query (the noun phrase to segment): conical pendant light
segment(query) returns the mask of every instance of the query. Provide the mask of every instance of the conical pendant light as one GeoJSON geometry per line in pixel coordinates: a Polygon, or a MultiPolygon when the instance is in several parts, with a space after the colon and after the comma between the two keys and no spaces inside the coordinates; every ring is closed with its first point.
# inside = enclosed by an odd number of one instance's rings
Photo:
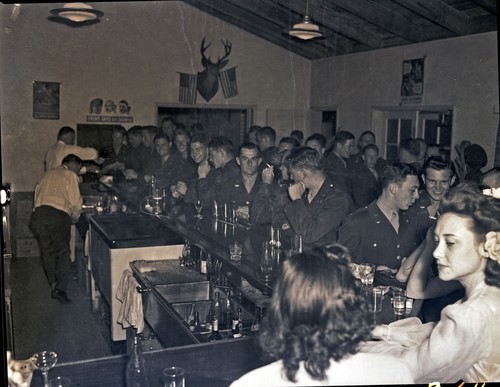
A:
{"type": "Polygon", "coordinates": [[[321,37],[323,36],[319,28],[316,24],[311,23],[310,19],[308,15],[308,0],[306,0],[306,11],[303,19],[301,23],[296,23],[293,27],[289,32],[289,35],[296,37],[303,40],[309,40],[315,38],[321,37]]]}

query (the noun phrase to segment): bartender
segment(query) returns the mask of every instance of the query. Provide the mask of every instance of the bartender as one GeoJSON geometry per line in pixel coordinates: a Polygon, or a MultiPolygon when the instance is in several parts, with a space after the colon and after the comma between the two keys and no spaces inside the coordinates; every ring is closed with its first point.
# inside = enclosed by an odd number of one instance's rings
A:
{"type": "Polygon", "coordinates": [[[74,154],[69,154],[62,161],[62,165],[46,172],[37,184],[35,189],[34,210],[31,220],[31,226],[38,239],[41,251],[42,264],[51,288],[51,297],[66,305],[71,302],[66,293],[71,269],[70,252],[71,224],[78,221],[82,208],[83,201],[79,189],[78,173],[82,166],[82,160],[74,154]]]}

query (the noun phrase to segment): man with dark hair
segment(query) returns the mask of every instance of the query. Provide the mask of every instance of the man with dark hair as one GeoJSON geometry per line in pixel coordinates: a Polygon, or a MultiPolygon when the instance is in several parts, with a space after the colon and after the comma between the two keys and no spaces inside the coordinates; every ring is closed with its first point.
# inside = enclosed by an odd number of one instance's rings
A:
{"type": "MultiPolygon", "coordinates": [[[[357,146],[358,148],[358,153],[351,155],[347,162],[347,166],[350,171],[354,170],[358,167],[364,165],[363,153],[363,149],[368,145],[376,145],[376,138],[374,132],[370,130],[366,130],[359,137],[357,146]]],[[[385,159],[379,157],[377,160],[376,169],[382,171],[387,164],[385,159]]]]}
{"type": "Polygon", "coordinates": [[[173,139],[175,130],[176,128],[176,123],[175,123],[173,118],[169,116],[167,116],[162,119],[161,126],[161,132],[162,132],[167,135],[170,139],[173,139]]]}
{"type": "Polygon", "coordinates": [[[333,143],[333,148],[326,158],[326,172],[331,178],[334,183],[345,191],[350,194],[350,184],[347,166],[347,162],[352,152],[354,145],[354,135],[347,131],[341,131],[336,134],[333,143]]]}
{"type": "Polygon", "coordinates": [[[293,130],[290,134],[290,136],[296,140],[299,145],[297,146],[302,146],[302,143],[304,139],[304,133],[300,130],[293,130]]]}
{"type": "Polygon", "coordinates": [[[134,172],[141,173],[143,172],[143,167],[141,164],[141,155],[140,157],[141,150],[139,150],[143,147],[142,140],[142,127],[138,125],[135,125],[128,130],[126,134],[128,143],[130,147],[130,152],[129,163],[126,167],[128,168],[124,172],[125,177],[133,179],[134,177],[134,172]]]}
{"type": "Polygon", "coordinates": [[[269,126],[264,126],[258,131],[257,138],[257,142],[259,149],[261,153],[263,163],[263,167],[266,166],[266,163],[271,163],[272,157],[278,152],[278,148],[275,146],[276,138],[276,133],[274,129],[269,126]]]}
{"type": "Polygon", "coordinates": [[[83,202],[79,189],[78,173],[82,166],[82,161],[78,156],[71,154],[64,157],[61,166],[48,170],[36,185],[34,201],[34,211],[31,218],[31,226],[39,242],[43,267],[52,290],[51,296],[64,304],[71,302],[66,293],[71,270],[70,251],[71,225],[79,220],[83,202]]]}
{"type": "Polygon", "coordinates": [[[321,155],[325,154],[324,153],[327,141],[326,137],[320,133],[314,133],[306,139],[305,144],[305,146],[309,147],[316,150],[321,155]]]}
{"type": "Polygon", "coordinates": [[[421,177],[424,187],[419,194],[419,198],[409,210],[408,212],[411,217],[419,217],[422,227],[419,232],[421,236],[425,236],[428,228],[434,225],[439,214],[438,210],[440,202],[444,195],[456,181],[456,174],[455,167],[452,161],[442,156],[432,156],[428,158],[423,167],[421,177]]]}
{"type": "Polygon", "coordinates": [[[368,144],[363,149],[361,153],[363,163],[356,166],[351,173],[351,189],[353,201],[356,208],[363,207],[370,204],[374,200],[378,198],[381,192],[381,178],[383,170],[377,166],[377,162],[379,159],[379,148],[374,144],[368,144]]]}
{"type": "Polygon", "coordinates": [[[292,137],[291,136],[289,137],[284,137],[280,140],[277,153],[284,151],[291,151],[299,146],[298,142],[292,137]]]}
{"type": "Polygon", "coordinates": [[[233,144],[231,140],[224,136],[217,136],[212,138],[208,144],[209,159],[212,166],[207,163],[200,164],[198,168],[198,179],[197,183],[198,199],[202,201],[203,208],[212,208],[214,200],[218,200],[220,193],[223,189],[222,183],[226,180],[239,175],[240,169],[234,158],[233,144]]]}
{"type": "Polygon", "coordinates": [[[118,126],[113,128],[111,135],[112,139],[112,143],[108,146],[102,149],[101,153],[105,160],[102,165],[101,173],[108,175],[112,175],[118,177],[122,177],[124,171],[131,166],[131,150],[128,144],[125,143],[126,131],[123,126],[118,126]]]}
{"type": "Polygon", "coordinates": [[[155,178],[156,186],[168,188],[169,192],[174,192],[178,181],[182,180],[185,181],[193,178],[194,172],[180,154],[171,150],[171,142],[167,135],[162,132],[157,134],[154,138],[155,153],[150,160],[145,169],[144,180],[146,183],[150,183],[153,175],[155,178]]]}
{"type": "Polygon", "coordinates": [[[257,138],[258,133],[262,127],[258,125],[254,125],[250,126],[247,132],[245,142],[250,142],[258,145],[257,138]]]}
{"type": "Polygon", "coordinates": [[[210,168],[209,162],[208,157],[209,159],[208,147],[209,141],[207,137],[204,133],[200,133],[193,136],[190,143],[190,157],[197,166],[196,170],[197,172],[194,178],[189,181],[178,181],[174,195],[174,196],[183,197],[186,203],[195,203],[198,199],[198,180],[200,170],[210,168]]]}
{"type": "Polygon", "coordinates": [[[419,163],[420,145],[416,139],[409,138],[401,140],[399,145],[398,154],[399,162],[409,164],[414,166],[419,173],[423,165],[419,163]]]}
{"type": "MultiPolygon", "coordinates": [[[[223,189],[219,192],[218,199],[223,203],[227,203],[230,207],[234,209],[237,217],[255,223],[259,223],[254,216],[253,202],[257,194],[264,191],[269,192],[268,188],[264,187],[265,183],[259,178],[258,168],[262,160],[260,152],[257,145],[252,143],[243,143],[240,147],[236,158],[236,162],[241,170],[239,174],[223,181],[222,185],[223,189]]],[[[269,205],[266,212],[270,212],[270,207],[269,205]]],[[[261,208],[259,212],[263,212],[261,208]]]]}
{"type": "Polygon", "coordinates": [[[405,211],[412,205],[419,196],[418,192],[419,186],[417,172],[413,166],[406,164],[387,165],[382,174],[382,192],[379,198],[368,206],[360,208],[344,219],[340,228],[338,243],[347,247],[351,252],[356,263],[366,262],[376,264],[379,270],[388,270],[395,273],[403,261],[420,243],[422,239],[418,234],[419,226],[418,219],[411,219],[405,211]]]}
{"type": "Polygon", "coordinates": [[[353,207],[350,197],[336,185],[332,181],[324,172],[324,159],[316,150],[306,147],[301,147],[294,150],[287,158],[287,165],[294,182],[288,189],[291,202],[285,205],[285,213],[289,224],[294,233],[303,237],[304,244],[323,245],[335,242],[337,238],[337,232],[343,218],[352,211],[353,207]]]}
{"type": "MultiPolygon", "coordinates": [[[[75,145],[76,135],[75,130],[68,126],[64,126],[59,130],[56,143],[47,150],[44,161],[45,167],[45,171],[62,166],[62,161],[68,154],[73,154],[84,160],[89,160],[98,161],[98,152],[96,149],[89,147],[81,147],[75,145]]],[[[82,171],[83,174],[85,171],[82,171]]]]}

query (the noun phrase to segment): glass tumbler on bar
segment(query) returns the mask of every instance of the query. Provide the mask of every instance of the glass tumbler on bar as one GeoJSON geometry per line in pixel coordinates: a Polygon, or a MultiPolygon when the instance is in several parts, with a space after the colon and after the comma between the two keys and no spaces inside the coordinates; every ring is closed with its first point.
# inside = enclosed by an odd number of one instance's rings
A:
{"type": "Polygon", "coordinates": [[[162,207],[163,195],[162,188],[158,187],[153,187],[152,190],[152,197],[153,203],[152,205],[154,214],[161,214],[162,212],[162,207]]]}
{"type": "Polygon", "coordinates": [[[185,387],[185,370],[180,367],[169,367],[165,369],[164,368],[162,377],[163,381],[163,387],[185,387]]]}
{"type": "Polygon", "coordinates": [[[379,288],[373,288],[372,290],[371,297],[371,301],[372,311],[376,313],[382,311],[383,291],[379,288]]]}
{"type": "Polygon", "coordinates": [[[373,284],[375,272],[375,265],[373,264],[368,263],[364,263],[359,265],[359,276],[360,274],[361,283],[368,286],[373,284]]]}
{"type": "Polygon", "coordinates": [[[393,306],[394,314],[399,316],[405,314],[406,304],[406,292],[404,289],[400,289],[396,288],[397,289],[393,289],[393,295],[392,302],[393,306]]]}

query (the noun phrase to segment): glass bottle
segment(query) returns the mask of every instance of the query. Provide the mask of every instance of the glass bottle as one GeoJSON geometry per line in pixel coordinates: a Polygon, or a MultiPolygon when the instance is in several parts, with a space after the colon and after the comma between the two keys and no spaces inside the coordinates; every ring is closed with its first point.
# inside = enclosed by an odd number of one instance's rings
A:
{"type": "Polygon", "coordinates": [[[219,331],[219,323],[221,320],[221,306],[219,292],[215,292],[215,298],[212,304],[211,310],[212,328],[212,332],[209,337],[209,341],[217,341],[222,339],[222,337],[219,331]]]}
{"type": "Polygon", "coordinates": [[[222,307],[220,299],[220,295],[218,291],[216,291],[215,294],[214,299],[211,306],[212,321],[212,325],[214,320],[217,320],[218,324],[220,323],[222,315],[222,307]]]}
{"type": "Polygon", "coordinates": [[[207,257],[205,253],[200,249],[200,273],[206,275],[207,273],[207,257]]]}
{"type": "Polygon", "coordinates": [[[225,300],[224,305],[222,316],[222,324],[221,329],[230,329],[232,325],[233,311],[233,303],[232,296],[233,298],[232,292],[230,289],[225,300]]]}
{"type": "Polygon", "coordinates": [[[273,261],[271,245],[267,241],[262,243],[262,248],[260,260],[260,269],[261,279],[266,283],[271,281],[273,265],[273,261]]]}
{"type": "Polygon", "coordinates": [[[260,329],[262,318],[262,311],[261,307],[257,306],[256,305],[254,319],[252,323],[251,330],[252,334],[256,334],[260,329]]]}
{"type": "Polygon", "coordinates": [[[126,369],[126,387],[143,387],[148,385],[145,370],[145,361],[142,354],[142,350],[140,344],[140,338],[136,335],[133,339],[129,362],[128,363],[126,369]]]}
{"type": "Polygon", "coordinates": [[[194,330],[195,332],[199,332],[201,331],[201,327],[199,313],[198,311],[195,312],[194,323],[194,330]]]}
{"type": "Polygon", "coordinates": [[[232,323],[232,334],[233,338],[237,338],[242,337],[243,330],[242,319],[242,311],[241,306],[238,310],[237,315],[233,316],[232,323]]]}

